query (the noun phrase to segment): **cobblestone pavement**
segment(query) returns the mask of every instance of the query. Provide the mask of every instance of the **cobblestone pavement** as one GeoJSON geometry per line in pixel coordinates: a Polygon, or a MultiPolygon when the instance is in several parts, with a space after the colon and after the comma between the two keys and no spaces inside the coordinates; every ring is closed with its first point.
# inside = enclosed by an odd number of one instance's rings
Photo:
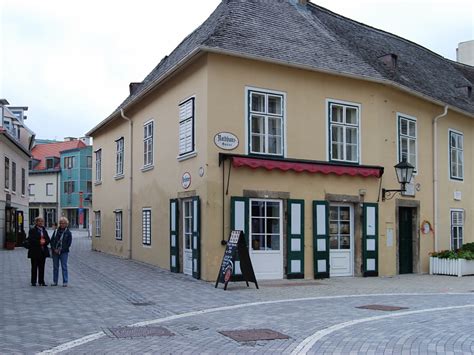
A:
{"type": "MultiPolygon", "coordinates": [[[[18,248],[13,251],[0,250],[0,302],[2,309],[0,323],[0,353],[35,353],[43,351],[71,353],[312,353],[474,353],[474,277],[459,278],[446,276],[408,275],[386,278],[336,278],[325,280],[285,280],[259,283],[260,291],[243,283],[230,284],[227,291],[214,288],[214,284],[197,280],[144,264],[90,251],[90,240],[79,232],[73,232],[74,240],[69,262],[70,279],[69,287],[30,287],[29,282],[29,261],[23,248],[18,248]],[[270,329],[287,335],[289,339],[238,342],[218,332],[238,329],[270,329]],[[175,335],[120,338],[114,336],[110,328],[132,326],[163,327],[175,335]],[[355,308],[373,304],[407,307],[393,312],[355,308]]],[[[52,261],[48,259],[46,265],[46,281],[52,282],[52,261]]]]}

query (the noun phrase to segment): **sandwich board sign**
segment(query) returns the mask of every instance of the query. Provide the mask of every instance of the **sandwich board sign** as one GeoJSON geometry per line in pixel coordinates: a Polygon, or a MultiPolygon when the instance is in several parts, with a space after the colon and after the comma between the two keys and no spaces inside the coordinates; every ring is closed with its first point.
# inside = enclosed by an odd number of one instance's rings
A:
{"type": "Polygon", "coordinates": [[[240,268],[242,273],[243,281],[245,281],[248,287],[250,282],[255,283],[257,290],[259,287],[255,275],[249,254],[244,236],[243,231],[239,230],[232,230],[227,243],[223,258],[220,266],[218,275],[215,286],[216,289],[219,283],[224,283],[224,290],[226,290],[229,281],[236,281],[232,280],[234,273],[237,255],[239,256],[240,268]]]}

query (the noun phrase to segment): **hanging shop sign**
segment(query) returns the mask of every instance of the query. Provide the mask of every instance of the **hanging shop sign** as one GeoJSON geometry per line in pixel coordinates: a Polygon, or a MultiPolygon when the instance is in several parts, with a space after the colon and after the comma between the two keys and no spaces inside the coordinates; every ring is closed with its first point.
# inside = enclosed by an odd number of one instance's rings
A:
{"type": "Polygon", "coordinates": [[[218,132],[214,137],[214,142],[216,146],[222,149],[227,150],[233,150],[238,147],[239,143],[239,141],[237,137],[233,134],[229,132],[218,132]]]}
{"type": "Polygon", "coordinates": [[[234,274],[236,261],[240,261],[240,267],[242,274],[237,276],[242,276],[243,279],[249,287],[249,282],[255,283],[257,290],[259,287],[255,275],[244,236],[243,232],[239,230],[233,230],[227,242],[223,258],[220,266],[218,275],[215,286],[216,289],[219,283],[224,283],[224,290],[226,290],[229,281],[238,281],[234,279],[234,274]]]}
{"type": "Polygon", "coordinates": [[[191,174],[189,172],[185,172],[182,176],[182,180],[181,182],[182,186],[184,189],[188,189],[190,187],[191,183],[191,174]]]}

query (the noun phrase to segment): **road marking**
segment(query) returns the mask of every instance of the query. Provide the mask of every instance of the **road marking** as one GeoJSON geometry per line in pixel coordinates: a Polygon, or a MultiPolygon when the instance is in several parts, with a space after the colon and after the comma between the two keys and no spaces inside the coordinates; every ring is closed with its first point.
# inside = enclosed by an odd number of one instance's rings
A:
{"type": "MultiPolygon", "coordinates": [[[[387,294],[368,294],[346,295],[324,296],[290,299],[255,302],[228,306],[224,306],[189,312],[152,320],[144,321],[132,324],[130,327],[148,326],[151,325],[205,314],[231,310],[256,306],[274,304],[299,302],[332,299],[359,298],[368,297],[391,296],[433,296],[456,295],[467,295],[472,296],[472,293],[389,293],[387,294]]],[[[45,351],[39,353],[39,355],[48,354],[56,354],[60,352],[69,350],[73,348],[93,341],[101,338],[107,335],[102,331],[100,331],[60,345],[45,351]]],[[[402,314],[413,313],[421,313],[421,311],[409,311],[402,314]]],[[[398,313],[389,315],[388,316],[397,316],[402,313],[398,313]]],[[[464,307],[466,306],[454,306],[454,308],[464,307]]],[[[294,350],[295,352],[302,343],[294,350]]],[[[303,342],[308,341],[307,337],[303,342]]],[[[365,318],[362,320],[369,319],[370,318],[365,318]]],[[[469,305],[469,307],[474,306],[474,305],[469,305]]],[[[386,316],[379,316],[382,317],[388,317],[386,316]]],[[[316,332],[313,336],[317,334],[316,332]]]]}
{"type": "Polygon", "coordinates": [[[382,319],[400,317],[408,315],[424,313],[429,312],[441,311],[474,307],[474,303],[469,305],[455,306],[443,307],[419,310],[403,312],[392,314],[377,316],[354,320],[342,323],[337,324],[322,330],[318,331],[305,339],[292,351],[291,355],[307,354],[316,343],[318,341],[324,337],[332,333],[340,330],[347,327],[362,323],[374,321],[382,319]]]}

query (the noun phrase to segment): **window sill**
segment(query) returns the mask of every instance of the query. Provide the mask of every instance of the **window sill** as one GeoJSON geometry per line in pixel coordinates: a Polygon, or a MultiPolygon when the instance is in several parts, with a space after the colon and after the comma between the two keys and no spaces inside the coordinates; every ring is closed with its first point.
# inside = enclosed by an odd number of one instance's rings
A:
{"type": "Polygon", "coordinates": [[[142,244],[142,246],[143,248],[152,249],[151,245],[142,244]]]}
{"type": "Polygon", "coordinates": [[[16,195],[16,191],[12,191],[11,194],[16,195]]]}
{"type": "Polygon", "coordinates": [[[115,175],[114,178],[116,180],[120,180],[124,178],[125,177],[122,173],[121,175],[115,175]]]}
{"type": "Polygon", "coordinates": [[[119,239],[115,238],[116,241],[118,242],[122,242],[123,240],[124,239],[119,239]]]}
{"type": "Polygon", "coordinates": [[[102,185],[102,181],[96,181],[95,183],[94,181],[94,186],[97,186],[102,185]]]}
{"type": "Polygon", "coordinates": [[[100,235],[95,235],[96,238],[100,238],[100,235]]]}
{"type": "Polygon", "coordinates": [[[177,159],[179,161],[183,161],[189,159],[190,159],[197,156],[197,152],[195,151],[193,152],[191,152],[181,156],[178,156],[177,159]]]}
{"type": "Polygon", "coordinates": [[[146,172],[154,169],[154,165],[146,165],[148,166],[143,166],[141,169],[142,172],[146,172]]]}

